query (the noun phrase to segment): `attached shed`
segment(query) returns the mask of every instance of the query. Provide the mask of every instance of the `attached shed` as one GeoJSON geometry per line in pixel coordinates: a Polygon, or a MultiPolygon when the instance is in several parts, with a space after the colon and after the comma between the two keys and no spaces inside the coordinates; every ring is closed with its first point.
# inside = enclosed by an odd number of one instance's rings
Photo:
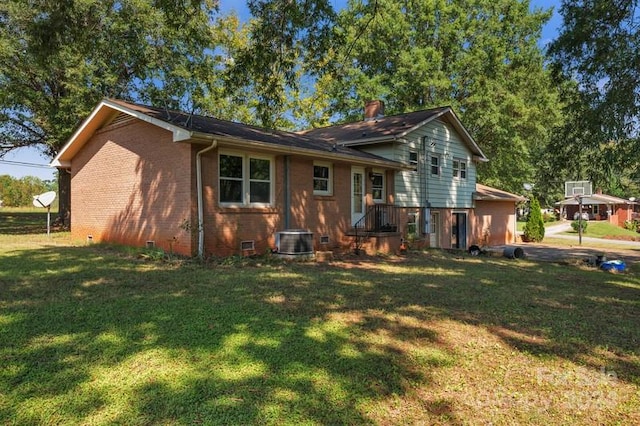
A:
{"type": "Polygon", "coordinates": [[[516,227],[516,205],[520,202],[527,201],[525,197],[480,184],[476,184],[476,191],[474,195],[475,209],[473,210],[472,223],[472,241],[479,246],[492,246],[516,243],[517,232],[516,227]]]}

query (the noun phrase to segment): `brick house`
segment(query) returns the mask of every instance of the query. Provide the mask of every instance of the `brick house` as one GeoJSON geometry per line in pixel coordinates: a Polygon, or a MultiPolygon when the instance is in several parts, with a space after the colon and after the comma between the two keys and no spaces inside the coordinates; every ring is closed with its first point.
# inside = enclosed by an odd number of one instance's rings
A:
{"type": "MultiPolygon", "coordinates": [[[[404,237],[411,235],[427,246],[464,249],[477,241],[475,206],[487,200],[473,198],[477,195],[475,163],[487,160],[449,107],[385,117],[381,115],[381,104],[368,104],[365,121],[296,133],[271,130],[106,98],[98,104],[51,163],[71,174],[71,231],[73,239],[114,242],[136,246],[157,246],[174,253],[203,256],[260,253],[291,243],[295,252],[299,244],[309,251],[346,250],[361,247],[370,252],[395,252],[404,237]]],[[[490,235],[508,234],[493,220],[490,235]]],[[[511,206],[515,221],[515,201],[501,200],[511,206]]],[[[485,211],[482,215],[484,228],[487,223],[485,211]]]]}
{"type": "MultiPolygon", "coordinates": [[[[635,200],[625,199],[605,194],[599,189],[594,194],[582,197],[582,210],[583,216],[588,217],[589,220],[604,220],[621,227],[625,227],[625,222],[635,219],[634,209],[637,203],[635,200]]],[[[561,217],[571,220],[577,219],[580,208],[577,198],[567,198],[555,204],[561,209],[561,217]]]]}
{"type": "MultiPolygon", "coordinates": [[[[314,249],[332,249],[348,247],[354,242],[349,230],[364,216],[367,206],[379,201],[392,204],[395,196],[392,175],[408,166],[372,154],[293,133],[273,131],[216,119],[107,99],[100,102],[52,162],[53,166],[66,170],[71,174],[71,232],[73,238],[96,242],[108,241],[137,246],[154,245],[175,253],[223,256],[240,253],[260,253],[275,247],[277,232],[292,229],[310,230],[314,249]],[[381,187],[368,178],[369,174],[383,181],[381,187]]],[[[399,232],[388,232],[374,244],[380,250],[390,251],[400,244],[399,232]]]]}

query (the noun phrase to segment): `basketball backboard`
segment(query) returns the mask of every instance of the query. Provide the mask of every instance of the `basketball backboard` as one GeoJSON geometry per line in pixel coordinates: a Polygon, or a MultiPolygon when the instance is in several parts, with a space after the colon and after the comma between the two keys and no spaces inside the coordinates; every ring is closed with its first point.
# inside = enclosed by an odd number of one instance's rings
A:
{"type": "Polygon", "coordinates": [[[566,181],[565,184],[565,197],[569,198],[571,197],[582,196],[586,197],[592,195],[592,181],[566,181]]]}

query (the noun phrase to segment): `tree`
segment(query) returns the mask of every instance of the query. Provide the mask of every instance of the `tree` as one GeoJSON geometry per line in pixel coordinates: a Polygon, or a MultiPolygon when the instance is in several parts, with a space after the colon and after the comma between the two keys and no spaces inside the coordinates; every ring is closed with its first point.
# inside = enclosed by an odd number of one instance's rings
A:
{"type": "Polygon", "coordinates": [[[544,238],[545,231],[543,219],[539,202],[536,197],[530,200],[530,207],[529,216],[524,228],[524,240],[531,242],[541,242],[544,238]]]}
{"type": "Polygon", "coordinates": [[[339,114],[347,120],[360,117],[365,100],[382,99],[391,114],[445,105],[453,107],[491,161],[479,168],[480,181],[512,191],[520,191],[523,183],[531,181],[534,175],[536,156],[549,139],[549,128],[559,120],[557,92],[544,65],[544,56],[537,44],[542,26],[550,16],[549,12],[529,11],[529,3],[512,0],[464,0],[456,2],[437,0],[418,0],[409,2],[394,0],[378,0],[370,3],[352,2],[339,15],[336,32],[342,41],[334,56],[335,65],[327,68],[335,75],[325,84],[320,80],[318,91],[329,92],[334,100],[328,115],[339,114]]]}
{"type": "MultiPolygon", "coordinates": [[[[133,0],[87,1],[78,0],[48,1],[6,0],[0,4],[0,156],[11,150],[25,146],[37,147],[50,157],[55,156],[80,122],[102,97],[117,97],[192,110],[196,110],[208,91],[204,78],[213,68],[212,50],[216,47],[209,27],[218,3],[213,0],[195,0],[183,2],[133,0]]],[[[59,173],[60,213],[63,218],[69,211],[69,174],[59,173]]]]}
{"type": "Polygon", "coordinates": [[[559,84],[570,81],[575,91],[563,112],[568,119],[564,127],[557,130],[557,138],[563,147],[551,147],[550,155],[556,155],[564,149],[580,156],[579,166],[581,170],[573,175],[573,179],[579,178],[592,180],[594,184],[610,193],[624,196],[629,184],[636,180],[640,172],[639,164],[636,159],[640,151],[640,132],[637,125],[640,111],[640,104],[637,100],[640,95],[640,20],[637,0],[564,0],[560,11],[564,20],[564,25],[559,36],[550,47],[549,56],[553,62],[559,84]]]}
{"type": "Polygon", "coordinates": [[[40,194],[46,191],[51,190],[49,185],[45,182],[38,178],[33,176],[26,176],[19,179],[14,178],[8,175],[0,175],[0,200],[2,200],[2,205],[6,207],[25,207],[32,206],[33,200],[33,196],[40,194]]]}
{"type": "Polygon", "coordinates": [[[329,0],[294,1],[290,0],[248,0],[247,4],[253,17],[248,26],[249,37],[246,45],[236,51],[234,58],[234,67],[229,70],[229,87],[236,90],[241,87],[248,87],[258,123],[267,128],[290,128],[295,125],[288,116],[292,109],[305,110],[305,102],[300,102],[304,84],[316,75],[320,66],[327,65],[324,59],[332,41],[332,31],[335,20],[335,13],[329,0]]]}

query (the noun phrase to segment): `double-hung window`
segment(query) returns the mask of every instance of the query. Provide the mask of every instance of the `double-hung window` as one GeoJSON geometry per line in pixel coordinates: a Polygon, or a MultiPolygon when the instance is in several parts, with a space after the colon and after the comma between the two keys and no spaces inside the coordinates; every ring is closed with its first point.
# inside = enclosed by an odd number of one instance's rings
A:
{"type": "Polygon", "coordinates": [[[315,195],[332,195],[332,168],[330,164],[326,163],[314,163],[313,170],[313,189],[315,195]]]}
{"type": "Polygon", "coordinates": [[[455,178],[462,179],[462,180],[466,179],[467,173],[467,165],[465,161],[458,159],[454,159],[452,164],[453,172],[453,177],[455,178]]]}
{"type": "Polygon", "coordinates": [[[415,151],[410,151],[409,154],[409,164],[414,167],[414,170],[417,170],[418,166],[418,153],[415,151]]]}
{"type": "Polygon", "coordinates": [[[430,157],[430,171],[432,176],[439,176],[440,174],[440,156],[436,154],[431,154],[430,157]]]}
{"type": "Polygon", "coordinates": [[[221,153],[219,157],[219,200],[221,205],[252,206],[268,206],[272,204],[273,198],[273,162],[272,158],[247,154],[221,153]]]}

